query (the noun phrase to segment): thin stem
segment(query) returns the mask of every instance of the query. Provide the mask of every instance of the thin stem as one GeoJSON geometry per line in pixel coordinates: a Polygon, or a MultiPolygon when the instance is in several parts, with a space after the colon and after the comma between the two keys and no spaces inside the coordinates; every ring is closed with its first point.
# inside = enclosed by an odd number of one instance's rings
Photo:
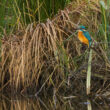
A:
{"type": "Polygon", "coordinates": [[[37,4],[38,10],[38,21],[40,24],[40,11],[39,0],[37,0],[37,4]]]}
{"type": "Polygon", "coordinates": [[[86,90],[88,96],[90,94],[90,90],[91,80],[91,68],[92,56],[92,49],[90,48],[89,56],[88,65],[87,75],[87,79],[85,80],[87,80],[86,85],[86,90]]]}

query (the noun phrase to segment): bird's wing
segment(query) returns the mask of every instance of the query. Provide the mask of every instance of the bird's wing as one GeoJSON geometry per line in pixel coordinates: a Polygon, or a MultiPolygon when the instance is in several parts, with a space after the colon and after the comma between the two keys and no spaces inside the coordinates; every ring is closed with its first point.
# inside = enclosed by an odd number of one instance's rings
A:
{"type": "Polygon", "coordinates": [[[83,31],[84,36],[90,41],[92,40],[88,31],[83,31]]]}

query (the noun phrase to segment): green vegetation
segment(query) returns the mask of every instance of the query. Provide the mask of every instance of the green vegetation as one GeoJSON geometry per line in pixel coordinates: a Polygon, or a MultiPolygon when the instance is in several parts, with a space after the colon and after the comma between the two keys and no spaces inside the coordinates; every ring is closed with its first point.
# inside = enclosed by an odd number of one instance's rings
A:
{"type": "Polygon", "coordinates": [[[49,92],[53,91],[55,94],[63,91],[62,95],[64,95],[72,92],[76,95],[84,95],[88,87],[90,87],[87,93],[88,95],[90,91],[98,94],[107,91],[110,85],[109,77],[110,65],[109,61],[110,55],[109,44],[110,40],[109,36],[110,36],[109,28],[110,30],[110,7],[109,9],[110,1],[106,2],[97,0],[94,1],[90,0],[54,0],[24,0],[24,2],[17,0],[5,0],[0,3],[1,8],[0,13],[1,19],[0,24],[0,28],[1,36],[4,36],[2,40],[1,50],[0,73],[0,91],[10,91],[9,88],[18,92],[25,93],[30,93],[38,95],[40,93],[46,94],[49,92]],[[77,33],[75,29],[78,25],[82,25],[86,26],[88,31],[89,31],[94,42],[94,50],[90,50],[90,57],[89,54],[89,50],[86,45],[81,44],[77,38],[77,33]],[[87,80],[87,87],[86,89],[86,80],[87,80]],[[86,78],[87,72],[88,74],[87,78],[86,78]],[[90,64],[87,63],[90,62],[90,64]]]}
{"type": "Polygon", "coordinates": [[[107,54],[109,57],[110,59],[110,54],[109,56],[110,52],[109,49],[110,49],[109,45],[110,47],[110,36],[109,38],[110,34],[110,30],[109,32],[110,26],[110,20],[109,22],[110,16],[110,1],[108,0],[107,0],[106,4],[103,0],[100,0],[101,12],[102,13],[101,16],[101,24],[99,24],[99,34],[97,35],[101,36],[100,39],[105,42],[104,45],[105,50],[108,51],[107,54]]]}
{"type": "Polygon", "coordinates": [[[63,8],[67,5],[66,4],[70,2],[70,0],[23,0],[25,1],[19,0],[2,0],[0,3],[0,23],[1,29],[0,27],[0,32],[2,31],[3,34],[3,31],[2,29],[6,28],[5,29],[9,34],[9,32],[13,32],[17,29],[25,29],[25,28],[29,23],[40,22],[44,21],[48,18],[52,18],[58,11],[60,9],[65,9],[63,8]]]}

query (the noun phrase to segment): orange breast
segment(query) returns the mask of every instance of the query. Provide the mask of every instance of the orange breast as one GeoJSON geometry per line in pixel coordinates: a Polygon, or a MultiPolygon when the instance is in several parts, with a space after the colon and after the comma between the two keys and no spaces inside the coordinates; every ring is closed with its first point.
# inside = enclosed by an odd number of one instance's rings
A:
{"type": "Polygon", "coordinates": [[[78,35],[78,39],[83,43],[87,44],[89,47],[89,42],[87,38],[83,35],[83,32],[79,30],[78,35]]]}

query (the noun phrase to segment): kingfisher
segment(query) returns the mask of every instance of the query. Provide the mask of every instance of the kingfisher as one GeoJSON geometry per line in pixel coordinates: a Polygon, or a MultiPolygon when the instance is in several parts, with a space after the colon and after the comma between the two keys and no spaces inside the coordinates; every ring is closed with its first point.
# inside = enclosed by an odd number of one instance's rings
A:
{"type": "Polygon", "coordinates": [[[91,37],[89,33],[86,29],[85,26],[80,26],[78,29],[78,39],[83,43],[87,45],[88,45],[89,49],[91,47],[92,41],[91,37]]]}

